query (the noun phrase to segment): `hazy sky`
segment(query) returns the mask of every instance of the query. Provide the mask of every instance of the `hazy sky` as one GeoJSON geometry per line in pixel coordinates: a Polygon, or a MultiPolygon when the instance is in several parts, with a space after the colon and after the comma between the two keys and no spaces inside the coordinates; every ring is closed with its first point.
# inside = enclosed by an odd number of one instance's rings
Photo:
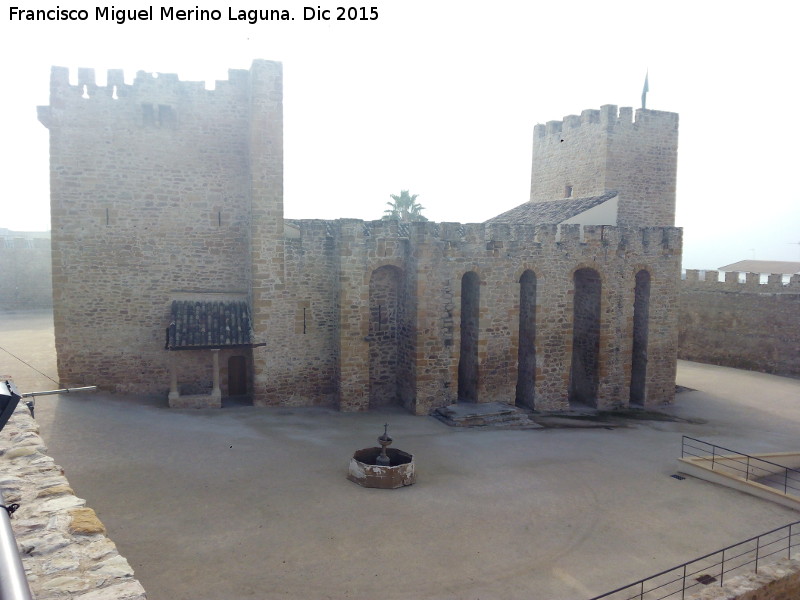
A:
{"type": "MultiPolygon", "coordinates": [[[[160,4],[153,4],[156,21],[119,23],[95,20],[95,3],[12,2],[4,4],[0,48],[4,57],[1,143],[3,190],[0,226],[18,230],[49,230],[48,134],[36,118],[36,105],[47,105],[50,65],[68,66],[75,78],[79,67],[94,67],[102,83],[107,68],[123,68],[129,82],[138,70],[177,74],[183,80],[227,79],[227,68],[247,69],[255,57],[284,62],[285,214],[295,218],[380,218],[391,193],[409,188],[434,221],[480,222],[529,199],[532,126],[606,104],[639,107],[644,74],[650,70],[649,108],[680,113],[677,225],[685,227],[684,268],[713,268],[742,259],[800,260],[800,192],[793,176],[800,168],[800,119],[797,115],[797,20],[789,1],[575,2],[373,0],[377,21],[303,21],[303,3],[295,0],[269,0],[266,8],[287,9],[296,20],[250,23],[228,20],[228,10],[263,8],[263,3],[198,2],[173,7],[216,9],[223,15],[220,21],[158,21],[160,4]],[[10,6],[29,8],[87,8],[88,22],[10,21],[10,6]]],[[[338,3],[310,3],[329,10],[335,19],[338,3]]],[[[115,8],[142,8],[148,3],[116,3],[115,8]]]]}

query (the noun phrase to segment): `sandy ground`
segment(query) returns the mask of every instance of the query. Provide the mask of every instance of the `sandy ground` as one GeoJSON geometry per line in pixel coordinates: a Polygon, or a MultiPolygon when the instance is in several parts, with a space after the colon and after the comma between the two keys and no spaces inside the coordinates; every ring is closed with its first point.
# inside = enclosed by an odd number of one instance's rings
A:
{"type": "MultiPolygon", "coordinates": [[[[95,509],[153,600],[324,599],[585,599],[772,528],[800,519],[799,512],[697,479],[674,480],[682,433],[747,452],[800,450],[800,381],[681,361],[678,383],[696,390],[678,394],[676,404],[663,412],[700,422],[639,421],[619,429],[469,430],[450,428],[430,417],[417,417],[395,410],[348,415],[322,409],[267,409],[242,406],[217,410],[169,410],[164,400],[90,393],[37,397],[36,416],[52,456],[63,466],[74,489],[95,509]],[[419,483],[400,490],[363,489],[344,478],[352,451],[372,445],[388,420],[396,447],[414,453],[419,483]]],[[[51,317],[45,313],[0,313],[0,345],[55,379],[51,317]]],[[[54,383],[0,350],[0,372],[12,374],[22,390],[51,389],[54,383]]]]}

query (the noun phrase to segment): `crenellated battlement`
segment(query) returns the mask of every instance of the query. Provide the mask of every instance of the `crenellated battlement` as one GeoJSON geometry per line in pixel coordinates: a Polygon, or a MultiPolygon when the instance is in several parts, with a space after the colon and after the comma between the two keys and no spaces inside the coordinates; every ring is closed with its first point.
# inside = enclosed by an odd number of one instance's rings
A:
{"type": "Polygon", "coordinates": [[[800,293],[800,274],[791,275],[786,283],[784,274],[767,274],[766,282],[762,280],[761,274],[748,272],[736,272],[730,271],[724,272],[724,278],[720,280],[720,272],[716,270],[705,270],[687,269],[685,277],[682,281],[683,288],[712,291],[762,293],[800,293]]]}
{"type": "Polygon", "coordinates": [[[48,128],[61,125],[74,118],[93,123],[94,118],[119,120],[124,111],[137,111],[138,119],[143,125],[156,124],[173,128],[180,120],[175,108],[186,109],[198,116],[244,114],[258,97],[271,96],[275,91],[270,85],[264,86],[264,81],[275,80],[274,73],[280,74],[281,65],[272,61],[254,60],[250,70],[230,69],[226,80],[217,80],[214,89],[206,89],[204,81],[182,81],[175,73],[152,73],[139,70],[129,85],[122,69],[107,70],[105,85],[98,85],[95,70],[91,68],[77,68],[77,84],[71,84],[69,67],[52,66],[50,81],[50,105],[37,107],[38,118],[48,128]]]}
{"type": "Polygon", "coordinates": [[[661,128],[666,126],[677,128],[678,120],[678,115],[675,113],[645,109],[636,109],[634,119],[634,110],[630,107],[620,107],[611,104],[601,106],[599,110],[595,109],[589,109],[582,111],[580,115],[567,115],[561,120],[554,120],[548,121],[544,124],[537,124],[534,128],[534,139],[545,138],[549,136],[557,136],[568,131],[583,127],[616,128],[661,128]]]}
{"type": "Polygon", "coordinates": [[[414,243],[446,242],[467,244],[486,245],[501,242],[508,242],[518,245],[535,245],[543,249],[552,250],[570,247],[603,247],[649,254],[678,254],[682,247],[682,229],[674,227],[653,227],[641,228],[622,226],[563,224],[536,225],[523,223],[494,223],[422,222],[404,223],[388,220],[365,221],[357,219],[339,219],[333,221],[311,220],[292,220],[293,225],[300,229],[300,239],[316,237],[322,233],[330,237],[340,236],[350,240],[366,238],[387,239],[407,239],[414,243]]]}
{"type": "Polygon", "coordinates": [[[108,69],[106,75],[106,86],[97,85],[95,68],[77,68],[77,85],[70,84],[70,68],[55,65],[51,70],[50,86],[51,100],[69,100],[77,98],[84,100],[111,98],[120,100],[129,97],[137,97],[148,94],[196,96],[203,95],[224,95],[233,91],[243,91],[247,89],[249,78],[249,70],[229,69],[227,80],[217,80],[213,90],[207,90],[203,81],[181,81],[176,73],[152,73],[144,71],[138,71],[132,83],[128,85],[125,80],[124,71],[120,69],[108,69]]]}

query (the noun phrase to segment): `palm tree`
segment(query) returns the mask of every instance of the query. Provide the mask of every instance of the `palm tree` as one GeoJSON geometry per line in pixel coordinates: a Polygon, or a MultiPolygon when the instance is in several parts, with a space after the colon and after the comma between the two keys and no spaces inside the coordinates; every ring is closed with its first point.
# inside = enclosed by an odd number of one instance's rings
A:
{"type": "Polygon", "coordinates": [[[404,222],[421,221],[427,221],[428,219],[420,213],[425,208],[416,202],[417,194],[411,196],[408,190],[402,190],[400,195],[391,194],[392,202],[386,202],[389,207],[385,212],[383,220],[389,220],[396,219],[404,222]]]}

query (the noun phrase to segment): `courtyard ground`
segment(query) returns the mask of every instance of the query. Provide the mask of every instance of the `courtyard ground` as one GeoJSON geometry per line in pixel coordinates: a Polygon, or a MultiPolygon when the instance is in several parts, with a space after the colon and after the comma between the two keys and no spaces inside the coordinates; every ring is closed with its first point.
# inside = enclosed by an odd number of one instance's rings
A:
{"type": "MultiPolygon", "coordinates": [[[[582,600],[767,530],[800,519],[799,512],[697,479],[674,480],[682,433],[749,453],[800,450],[800,380],[680,361],[678,383],[696,391],[684,391],[663,412],[689,421],[636,421],[617,429],[480,430],[451,428],[430,417],[416,417],[398,410],[350,414],[321,409],[231,407],[220,410],[170,410],[166,400],[94,393],[39,397],[35,414],[52,457],[63,466],[74,490],[94,508],[153,600],[344,599],[582,600]],[[398,490],[363,489],[344,478],[352,451],[374,445],[386,421],[397,447],[415,454],[418,484],[398,490]]],[[[0,346],[56,379],[51,316],[47,313],[1,313],[0,346]]],[[[13,375],[22,391],[53,389],[54,383],[0,350],[0,373],[13,375]]]]}

